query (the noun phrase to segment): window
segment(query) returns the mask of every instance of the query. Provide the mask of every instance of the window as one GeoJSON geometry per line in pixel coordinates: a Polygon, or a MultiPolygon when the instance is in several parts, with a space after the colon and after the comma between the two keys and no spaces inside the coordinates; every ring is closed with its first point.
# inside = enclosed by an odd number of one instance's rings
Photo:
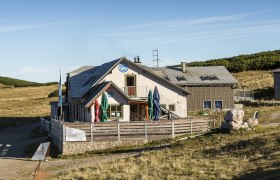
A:
{"type": "Polygon", "coordinates": [[[170,104],[169,107],[169,111],[175,111],[175,105],[174,104],[170,104]]]}
{"type": "Polygon", "coordinates": [[[129,75],[131,76],[126,76],[126,86],[136,86],[136,77],[132,75],[133,76],[129,75]]]}
{"type": "Polygon", "coordinates": [[[219,79],[216,75],[212,75],[210,76],[211,80],[219,80],[219,79]]]}
{"type": "Polygon", "coordinates": [[[219,80],[219,78],[215,75],[204,75],[200,76],[200,77],[202,81],[206,81],[219,80]]]}
{"type": "Polygon", "coordinates": [[[186,81],[186,78],[183,76],[178,76],[176,77],[178,81],[186,81]]]}
{"type": "Polygon", "coordinates": [[[136,76],[132,75],[128,75],[130,76],[126,76],[126,78],[125,83],[127,87],[126,88],[126,93],[130,96],[131,96],[135,97],[136,95],[136,76]]]}
{"type": "Polygon", "coordinates": [[[215,109],[222,109],[223,105],[222,107],[222,101],[215,101],[215,109]]]}
{"type": "Polygon", "coordinates": [[[170,81],[170,78],[167,76],[162,77],[166,80],[170,81]]]}
{"type": "Polygon", "coordinates": [[[203,101],[203,109],[211,109],[211,101],[203,101]]]}
{"type": "Polygon", "coordinates": [[[123,115],[122,110],[122,106],[118,105],[109,105],[108,109],[107,110],[107,117],[110,118],[121,118],[123,115]]]}

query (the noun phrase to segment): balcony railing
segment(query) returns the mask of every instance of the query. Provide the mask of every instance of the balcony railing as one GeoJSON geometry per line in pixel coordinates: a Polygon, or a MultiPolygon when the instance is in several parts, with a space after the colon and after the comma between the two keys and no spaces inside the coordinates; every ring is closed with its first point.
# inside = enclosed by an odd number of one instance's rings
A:
{"type": "Polygon", "coordinates": [[[122,89],[124,93],[131,97],[140,98],[146,98],[148,97],[148,93],[150,89],[148,86],[125,86],[127,87],[123,87],[122,89]]]}
{"type": "MultiPolygon", "coordinates": [[[[122,88],[123,92],[132,98],[148,98],[148,96],[149,90],[153,90],[154,89],[147,86],[127,86],[122,88]]],[[[186,117],[186,111],[187,113],[186,105],[182,104],[178,104],[177,102],[166,97],[161,94],[160,95],[160,104],[168,104],[175,105],[176,113],[180,115],[182,116],[180,117],[186,117]]]]}

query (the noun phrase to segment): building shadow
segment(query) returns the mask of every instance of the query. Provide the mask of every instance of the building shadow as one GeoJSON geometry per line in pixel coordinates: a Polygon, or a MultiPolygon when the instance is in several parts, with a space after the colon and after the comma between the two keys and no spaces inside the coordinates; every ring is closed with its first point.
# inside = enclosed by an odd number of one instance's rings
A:
{"type": "Polygon", "coordinates": [[[241,180],[245,179],[248,180],[263,179],[261,180],[269,179],[276,180],[280,179],[280,162],[278,162],[264,168],[258,168],[255,170],[251,171],[247,173],[242,174],[232,178],[235,180],[241,180]]]}
{"type": "Polygon", "coordinates": [[[34,154],[40,143],[44,142],[49,141],[49,136],[40,133],[40,118],[36,117],[0,117],[0,159],[8,158],[11,159],[24,159],[31,158],[33,154],[34,154]]]}

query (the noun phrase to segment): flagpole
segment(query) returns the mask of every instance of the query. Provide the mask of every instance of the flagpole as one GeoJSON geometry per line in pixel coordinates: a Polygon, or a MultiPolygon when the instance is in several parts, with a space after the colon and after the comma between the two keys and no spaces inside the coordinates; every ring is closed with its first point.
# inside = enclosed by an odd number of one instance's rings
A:
{"type": "Polygon", "coordinates": [[[59,96],[58,100],[59,112],[58,116],[60,117],[60,120],[62,120],[62,116],[63,112],[62,113],[63,109],[63,107],[62,103],[63,105],[62,100],[62,89],[61,74],[61,69],[60,67],[60,72],[59,87],[58,92],[59,96]]]}
{"type": "Polygon", "coordinates": [[[62,120],[63,116],[62,118],[63,113],[63,109],[62,100],[62,88],[61,75],[61,67],[60,70],[60,83],[61,97],[61,104],[60,108],[61,120],[62,120]]]}

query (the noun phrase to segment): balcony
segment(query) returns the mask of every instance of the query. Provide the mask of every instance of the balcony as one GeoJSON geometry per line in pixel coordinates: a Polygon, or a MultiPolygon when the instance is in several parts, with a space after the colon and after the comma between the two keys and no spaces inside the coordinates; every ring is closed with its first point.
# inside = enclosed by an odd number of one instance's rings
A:
{"type": "Polygon", "coordinates": [[[148,93],[150,89],[148,86],[127,86],[122,88],[121,88],[123,92],[132,98],[146,98],[148,97],[148,93]]]}

